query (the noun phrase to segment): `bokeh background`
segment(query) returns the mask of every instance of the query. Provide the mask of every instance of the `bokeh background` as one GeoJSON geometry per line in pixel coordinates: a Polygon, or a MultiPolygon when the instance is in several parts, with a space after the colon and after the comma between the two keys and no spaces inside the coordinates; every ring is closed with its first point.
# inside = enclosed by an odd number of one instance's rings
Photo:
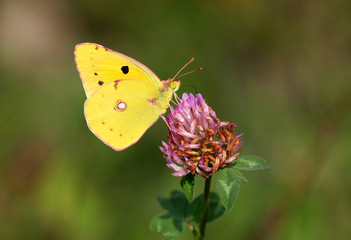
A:
{"type": "MultiPolygon", "coordinates": [[[[85,95],[75,66],[73,52],[75,44],[82,42],[95,42],[135,58],[149,67],[163,80],[172,76],[192,57],[196,58],[187,70],[202,66],[204,70],[182,78],[183,84],[193,84],[215,111],[220,119],[239,123],[238,132],[245,133],[242,153],[262,156],[271,164],[271,170],[245,173],[250,183],[242,183],[238,200],[231,213],[208,225],[206,239],[351,239],[351,13],[351,0],[328,1],[274,0],[161,1],[93,0],[62,1],[30,0],[15,1],[3,0],[0,5],[0,239],[51,239],[55,240],[120,239],[161,239],[161,235],[148,229],[151,218],[161,210],[156,200],[156,196],[168,196],[172,189],[179,189],[179,179],[171,176],[158,147],[167,134],[166,124],[160,120],[132,147],[122,152],[115,152],[100,141],[87,128],[83,113],[85,95]]],[[[179,92],[195,92],[191,87],[183,86],[179,92]]],[[[203,181],[197,178],[197,192],[201,191],[203,181]]],[[[190,233],[178,239],[193,239],[190,233]]]]}

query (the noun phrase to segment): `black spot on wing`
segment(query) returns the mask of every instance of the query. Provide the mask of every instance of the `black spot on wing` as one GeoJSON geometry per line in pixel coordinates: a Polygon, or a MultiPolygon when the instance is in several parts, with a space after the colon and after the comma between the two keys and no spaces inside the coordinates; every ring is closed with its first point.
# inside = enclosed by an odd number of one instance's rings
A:
{"type": "Polygon", "coordinates": [[[94,75],[97,76],[99,74],[95,72],[94,71],[94,75]]]}
{"type": "Polygon", "coordinates": [[[99,81],[98,83],[101,87],[104,83],[103,81],[99,81]]]}
{"type": "Polygon", "coordinates": [[[129,71],[129,67],[127,66],[122,66],[121,69],[124,74],[127,74],[129,71]]]}

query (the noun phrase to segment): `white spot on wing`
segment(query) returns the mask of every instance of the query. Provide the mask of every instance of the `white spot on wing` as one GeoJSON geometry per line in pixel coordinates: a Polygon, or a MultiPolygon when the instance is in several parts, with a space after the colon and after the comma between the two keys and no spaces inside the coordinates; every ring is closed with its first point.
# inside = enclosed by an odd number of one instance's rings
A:
{"type": "Polygon", "coordinates": [[[114,108],[114,110],[121,111],[122,111],[126,110],[127,106],[127,105],[124,101],[120,100],[117,100],[116,104],[114,108]]]}

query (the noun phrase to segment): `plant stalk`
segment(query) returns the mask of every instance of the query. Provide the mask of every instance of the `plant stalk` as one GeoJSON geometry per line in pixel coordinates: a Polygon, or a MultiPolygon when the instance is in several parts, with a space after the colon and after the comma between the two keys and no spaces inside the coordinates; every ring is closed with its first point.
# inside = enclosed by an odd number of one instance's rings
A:
{"type": "Polygon", "coordinates": [[[204,209],[203,214],[200,225],[200,239],[204,239],[205,234],[205,230],[208,217],[209,207],[209,199],[211,180],[212,176],[211,176],[207,178],[205,182],[204,195],[204,209]]]}

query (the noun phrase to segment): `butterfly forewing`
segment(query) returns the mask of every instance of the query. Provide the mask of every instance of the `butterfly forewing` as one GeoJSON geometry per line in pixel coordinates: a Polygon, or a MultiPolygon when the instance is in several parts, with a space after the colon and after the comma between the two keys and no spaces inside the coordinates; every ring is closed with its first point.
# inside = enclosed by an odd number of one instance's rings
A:
{"type": "Polygon", "coordinates": [[[86,94],[88,98],[100,87],[112,81],[123,79],[135,79],[146,80],[149,84],[149,88],[162,89],[162,84],[158,77],[147,67],[139,62],[127,56],[109,49],[97,44],[89,43],[83,43],[77,45],[75,49],[75,57],[76,65],[83,83],[86,94]]]}

